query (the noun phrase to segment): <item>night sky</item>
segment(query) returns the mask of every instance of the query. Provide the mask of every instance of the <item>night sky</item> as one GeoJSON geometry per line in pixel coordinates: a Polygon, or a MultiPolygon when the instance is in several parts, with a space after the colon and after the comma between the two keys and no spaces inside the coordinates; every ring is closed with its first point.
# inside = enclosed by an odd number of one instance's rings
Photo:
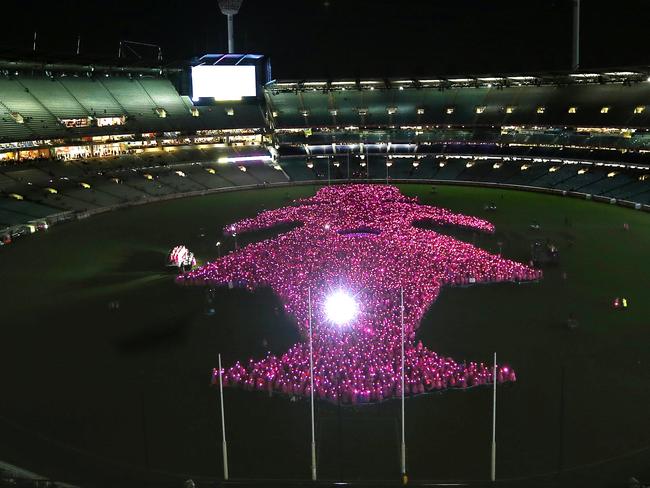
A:
{"type": "MultiPolygon", "coordinates": [[[[235,22],[237,52],[265,53],[271,57],[274,77],[280,79],[441,75],[565,70],[570,67],[572,9],[570,0],[419,0],[390,2],[379,0],[303,0],[262,2],[258,0],[246,0],[235,22]]],[[[1,0],[3,21],[0,30],[0,57],[32,59],[31,46],[34,29],[39,32],[37,59],[51,61],[74,60],[78,33],[82,38],[80,62],[115,62],[120,38],[162,45],[165,64],[171,64],[208,52],[226,52],[226,18],[219,13],[216,0],[61,0],[48,2],[33,0],[1,0]]],[[[650,29],[650,2],[646,0],[582,1],[582,64],[583,69],[649,65],[647,38],[650,29]]],[[[154,52],[142,48],[143,64],[155,64],[154,52]]],[[[138,57],[129,52],[131,63],[138,57]]]]}

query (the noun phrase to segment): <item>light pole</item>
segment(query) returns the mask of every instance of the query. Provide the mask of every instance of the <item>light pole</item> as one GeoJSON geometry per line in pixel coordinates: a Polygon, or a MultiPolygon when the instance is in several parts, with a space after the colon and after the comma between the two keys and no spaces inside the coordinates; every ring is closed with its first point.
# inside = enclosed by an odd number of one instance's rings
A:
{"type": "Polygon", "coordinates": [[[493,384],[493,399],[492,432],[492,439],[491,462],[491,481],[494,482],[496,478],[496,417],[497,383],[497,362],[496,351],[494,354],[494,361],[493,384]]]}
{"type": "Polygon", "coordinates": [[[227,17],[228,39],[228,53],[232,54],[235,52],[234,39],[234,24],[233,20],[235,15],[239,12],[243,0],[217,0],[221,11],[227,17]]]}
{"type": "Polygon", "coordinates": [[[330,164],[330,159],[331,158],[327,157],[327,166],[328,182],[328,186],[331,185],[331,181],[330,164]]]}
{"type": "Polygon", "coordinates": [[[573,0],[573,15],[572,58],[572,71],[576,71],[579,69],[580,61],[580,0],[573,0]]]}
{"type": "Polygon", "coordinates": [[[350,177],[350,150],[348,150],[347,155],[347,179],[349,183],[350,177]]]}
{"type": "Polygon", "coordinates": [[[366,150],[366,160],[367,178],[368,182],[370,181],[369,168],[369,152],[370,151],[366,150]]]}
{"type": "Polygon", "coordinates": [[[317,476],[316,450],[315,437],[314,403],[314,389],[313,366],[313,349],[312,326],[312,317],[311,294],[310,288],[308,290],[308,313],[309,335],[310,361],[310,376],[311,410],[311,458],[312,466],[311,464],[312,481],[317,481],[317,476]]]}
{"type": "Polygon", "coordinates": [[[222,258],[221,257],[221,243],[219,240],[216,244],[217,249],[218,253],[218,259],[222,258]]]}
{"type": "Polygon", "coordinates": [[[404,342],[404,296],[403,287],[400,290],[400,297],[401,305],[400,309],[401,313],[401,467],[402,481],[405,485],[407,480],[406,469],[406,457],[405,434],[405,365],[404,342]]]}
{"type": "Polygon", "coordinates": [[[227,450],[227,446],[225,428],[225,416],[224,409],[223,388],[222,375],[221,356],[219,352],[218,357],[219,379],[220,396],[221,414],[222,438],[223,466],[224,478],[227,481],[229,478],[228,467],[227,450]]]}

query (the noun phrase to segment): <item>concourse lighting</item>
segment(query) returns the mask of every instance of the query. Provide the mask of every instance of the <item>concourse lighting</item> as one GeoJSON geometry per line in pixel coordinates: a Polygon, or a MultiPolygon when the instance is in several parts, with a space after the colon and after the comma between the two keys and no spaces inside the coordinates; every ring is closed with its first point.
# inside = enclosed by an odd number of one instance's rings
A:
{"type": "Polygon", "coordinates": [[[616,72],[605,72],[604,74],[608,76],[630,76],[637,75],[640,73],[629,71],[620,71],[616,72]]]}
{"type": "Polygon", "coordinates": [[[249,162],[252,161],[271,161],[272,157],[268,155],[263,155],[259,156],[252,156],[230,157],[218,157],[217,162],[222,164],[227,163],[249,162]]]}
{"type": "Polygon", "coordinates": [[[348,324],[355,319],[359,312],[359,308],[357,303],[354,298],[342,290],[338,290],[328,296],[325,301],[324,308],[325,314],[328,320],[336,325],[341,326],[348,324]]]}

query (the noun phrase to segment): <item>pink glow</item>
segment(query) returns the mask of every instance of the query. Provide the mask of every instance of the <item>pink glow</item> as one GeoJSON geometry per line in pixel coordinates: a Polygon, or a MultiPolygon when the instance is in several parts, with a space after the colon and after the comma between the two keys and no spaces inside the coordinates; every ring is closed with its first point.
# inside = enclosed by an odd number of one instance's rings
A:
{"type": "MultiPolygon", "coordinates": [[[[177,278],[180,284],[205,285],[225,285],[231,282],[252,289],[268,285],[281,298],[287,312],[295,317],[304,339],[279,356],[269,354],[264,358],[235,364],[224,370],[225,384],[260,390],[272,390],[294,395],[309,395],[308,288],[312,295],[314,358],[314,385],[317,398],[348,403],[381,401],[401,394],[400,378],[401,374],[400,288],[404,289],[405,313],[405,393],[411,395],[448,388],[464,388],[491,383],[492,366],[473,362],[462,364],[434,352],[415,340],[415,332],[425,311],[436,299],[442,286],[467,285],[472,277],[476,283],[535,280],[541,278],[541,271],[498,257],[471,245],[432,231],[414,227],[413,222],[427,220],[440,225],[459,226],[493,233],[494,226],[485,220],[453,213],[441,208],[419,205],[416,199],[403,196],[395,186],[344,185],[321,188],[314,197],[297,201],[295,206],[268,211],[228,226],[225,232],[232,234],[272,227],[282,223],[302,223],[300,227],[271,239],[255,243],[177,278]],[[344,328],[334,327],[324,314],[324,302],[331,291],[345,289],[359,303],[359,315],[344,328]]],[[[497,377],[499,382],[516,380],[513,368],[499,367],[497,377]]],[[[218,371],[214,369],[213,378],[218,380],[218,371]]]]}

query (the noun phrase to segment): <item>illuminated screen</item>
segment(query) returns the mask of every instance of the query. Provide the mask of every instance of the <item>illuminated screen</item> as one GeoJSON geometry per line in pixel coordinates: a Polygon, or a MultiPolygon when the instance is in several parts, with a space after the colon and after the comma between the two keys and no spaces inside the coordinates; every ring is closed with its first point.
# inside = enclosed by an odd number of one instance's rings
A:
{"type": "Polygon", "coordinates": [[[238,100],[244,97],[255,97],[257,93],[255,67],[250,65],[232,66],[226,66],[203,65],[192,67],[192,97],[196,102],[200,98],[212,98],[216,100],[238,100]]]}

